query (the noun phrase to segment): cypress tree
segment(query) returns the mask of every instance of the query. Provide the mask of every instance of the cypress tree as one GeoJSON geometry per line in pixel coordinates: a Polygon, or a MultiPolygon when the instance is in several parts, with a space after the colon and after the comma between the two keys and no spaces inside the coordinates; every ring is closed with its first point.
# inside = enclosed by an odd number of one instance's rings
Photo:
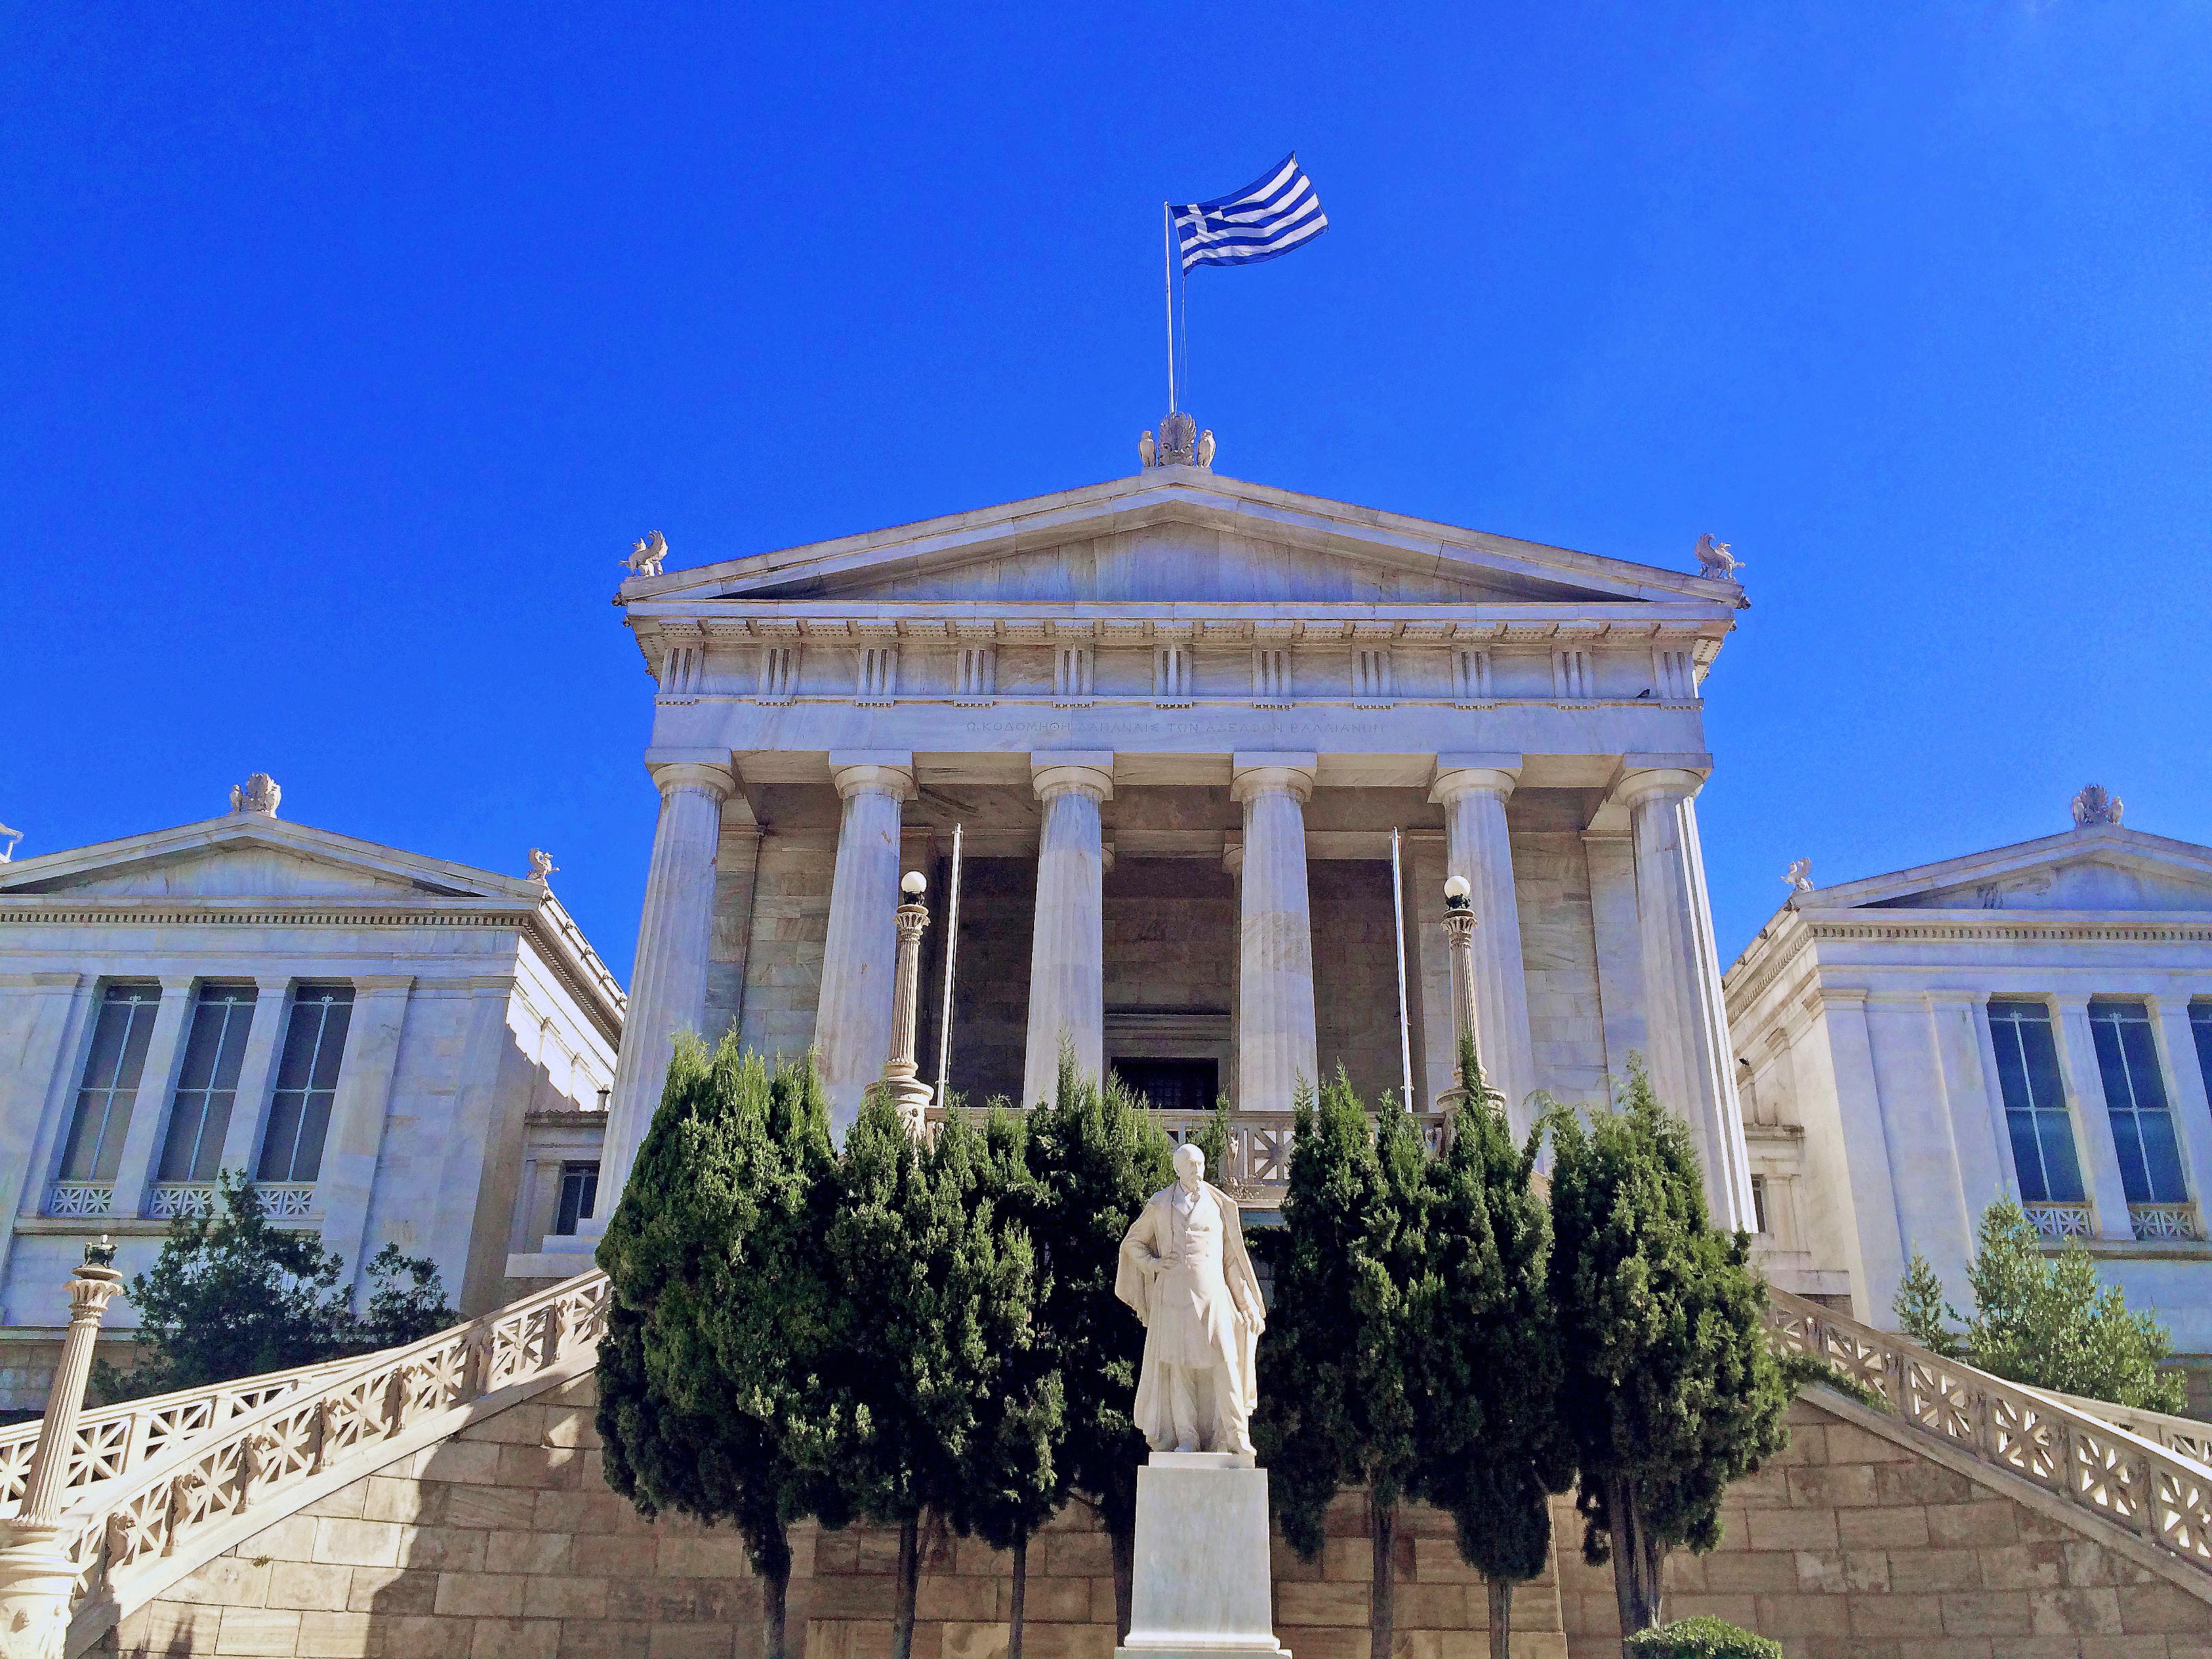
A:
{"type": "MultiPolygon", "coordinates": [[[[956,1465],[957,1487],[948,1504],[948,1519],[962,1535],[977,1535],[1011,1554],[1012,1576],[1007,1659],[1022,1659],[1028,1542],[1066,1499],[1067,1486],[1062,1449],[1067,1434],[1063,1385],[1042,1323],[1051,1282],[1033,1232],[1041,1194],[1026,1159],[1027,1127],[1021,1114],[994,1110],[986,1118],[979,1144],[971,1147],[965,1201],[971,1215],[982,1215],[990,1249],[974,1286],[979,1304],[999,1325],[984,1334],[997,1379],[981,1397],[968,1455],[956,1465]]],[[[975,1260],[972,1249],[959,1255],[963,1265],[975,1260]]]]}
{"type": "Polygon", "coordinates": [[[922,1516],[933,1511],[955,1522],[975,1517],[970,1468],[996,1475],[1019,1453],[1024,1435],[1034,1450],[1048,1437],[1039,1424],[1048,1414],[1035,1397],[1011,1405],[996,1397],[1022,1383],[1034,1334],[1030,1317],[1036,1263],[1024,1227],[1001,1217],[991,1171],[994,1160],[1016,1155],[957,1114],[947,1117],[927,1148],[915,1146],[887,1093],[872,1089],[848,1137],[837,1177],[837,1204],[827,1231],[827,1260],[838,1293],[831,1307],[830,1344],[835,1358],[823,1389],[826,1430],[820,1454],[854,1511],[900,1531],[893,1659],[911,1659],[922,1516]]]}
{"type": "Polygon", "coordinates": [[[1055,1462],[1063,1495],[1079,1494],[1097,1514],[1111,1541],[1119,1633],[1126,1637],[1130,1620],[1137,1471],[1149,1451],[1131,1416],[1145,1335],[1143,1325],[1114,1291],[1121,1241],[1151,1196],[1174,1181],[1170,1142],[1116,1079],[1102,1086],[1079,1077],[1070,1056],[1063,1055],[1054,1100],[1030,1112],[1026,1151],[1035,1181],[1033,1227],[1047,1279],[1040,1322],[1042,1336],[1063,1394],[1061,1436],[1055,1462]]]}
{"type": "Polygon", "coordinates": [[[1462,1062],[1470,1091],[1456,1109],[1451,1142],[1429,1168],[1428,1260],[1419,1316],[1422,1496],[1454,1516],[1459,1554],[1488,1580],[1492,1659],[1507,1659],[1513,1587],[1543,1572],[1551,1553],[1550,1494],[1565,1491],[1574,1479],[1573,1446],[1556,1408],[1563,1363],[1547,1279],[1551,1242],[1549,1210],[1533,1182],[1541,1129],[1516,1148],[1504,1112],[1488,1102],[1472,1041],[1462,1041],[1462,1062]]]}
{"type": "Polygon", "coordinates": [[[1295,1136],[1277,1264],[1278,1304],[1270,1324],[1270,1385],[1261,1396],[1262,1431],[1278,1515],[1288,1541],[1307,1560],[1320,1554],[1329,1502],[1342,1486],[1368,1487],[1374,1577],[1370,1608],[1370,1659],[1390,1659],[1395,1607],[1395,1541],[1399,1505],[1413,1493],[1421,1453],[1416,1427],[1415,1310],[1423,1263],[1425,1149],[1408,1115],[1394,1109],[1371,1121],[1340,1066],[1316,1103],[1303,1086],[1296,1101],[1295,1136]]]}
{"type": "Polygon", "coordinates": [[[1765,1289],[1748,1265],[1748,1238],[1709,1226],[1699,1170],[1686,1126],[1661,1109],[1641,1063],[1632,1060],[1618,1110],[1599,1113],[1588,1128],[1563,1108],[1547,1114],[1557,1152],[1551,1184],[1555,1239],[1549,1278],[1565,1360],[1559,1409],[1575,1439],[1586,1559],[1613,1561],[1622,1633],[1629,1637],[1658,1621],[1666,1552],[1681,1545],[1703,1553],[1720,1541],[1719,1508],[1728,1485],[1783,1447],[1788,1391],[1762,1332],[1765,1289]]]}
{"type": "Polygon", "coordinates": [[[824,1286],[808,1237],[830,1159],[826,1114],[811,1067],[787,1068],[772,1081],[762,1062],[726,1039],[712,1055],[693,1037],[678,1043],[659,1104],[598,1253],[614,1293],[599,1359],[599,1424],[608,1481],[648,1516],[672,1508],[709,1523],[732,1522],[763,1584],[764,1652],[776,1659],[786,1653],[785,1607],[790,1570],[789,1523],[809,1513],[841,1525],[844,1517],[838,1489],[808,1464],[809,1372],[818,1358],[824,1286]]]}

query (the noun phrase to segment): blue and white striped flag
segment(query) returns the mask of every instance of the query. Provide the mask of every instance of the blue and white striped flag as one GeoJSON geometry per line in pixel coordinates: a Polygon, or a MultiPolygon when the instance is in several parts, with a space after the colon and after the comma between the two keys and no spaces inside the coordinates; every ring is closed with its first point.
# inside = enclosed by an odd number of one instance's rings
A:
{"type": "Polygon", "coordinates": [[[1328,222],[1312,184],[1293,155],[1239,193],[1210,201],[1171,208],[1184,271],[1200,264],[1239,265],[1260,262],[1285,254],[1327,229],[1328,222]]]}

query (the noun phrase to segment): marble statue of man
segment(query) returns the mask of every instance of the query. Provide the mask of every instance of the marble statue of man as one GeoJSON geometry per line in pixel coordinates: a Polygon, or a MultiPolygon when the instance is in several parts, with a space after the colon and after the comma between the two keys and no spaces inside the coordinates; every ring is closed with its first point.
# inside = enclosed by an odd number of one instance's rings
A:
{"type": "Polygon", "coordinates": [[[1255,1346],[1266,1321],[1260,1288],[1243,1242],[1237,1204],[1229,1194],[1204,1180],[1204,1153],[1188,1142],[1175,1149],[1176,1183],[1151,1198],[1121,1244],[1115,1293],[1135,1310],[1147,1329],[1133,1417],[1154,1450],[1225,1452],[1250,1459],[1249,1416],[1256,1403],[1255,1346]]]}

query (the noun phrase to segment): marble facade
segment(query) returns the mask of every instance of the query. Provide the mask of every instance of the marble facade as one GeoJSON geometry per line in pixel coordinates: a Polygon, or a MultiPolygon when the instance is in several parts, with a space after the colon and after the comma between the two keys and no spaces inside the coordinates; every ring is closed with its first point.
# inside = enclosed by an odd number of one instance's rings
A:
{"type": "Polygon", "coordinates": [[[1891,1301],[1911,1251],[1925,1255],[1959,1303],[1981,1212],[1999,1197],[2021,1200],[2052,1240],[2078,1236],[2106,1279],[2164,1321],[2194,1370],[2212,1362],[2212,1250],[2203,1221],[2212,1192],[2212,851],[2076,811],[2091,820],[2035,841],[1877,877],[1816,886],[1801,866],[1789,899],[1727,972],[1724,989],[1752,1161],[1769,1224],[1761,1240],[1770,1273],[1785,1288],[1827,1295],[1872,1323],[1891,1325],[1891,1301]]]}
{"type": "MultiPolygon", "coordinates": [[[[316,1231],[354,1274],[387,1242],[437,1261],[450,1301],[469,1314],[507,1300],[507,1255],[559,1208],[559,1158],[597,1161],[624,1006],[615,981],[544,884],[412,854],[277,817],[273,787],[217,818],[0,866],[0,1410],[40,1405],[65,1316],[64,1285],[88,1236],[113,1234],[126,1273],[148,1267],[175,1215],[206,1206],[218,1168],[255,1173],[280,1220],[316,1231]],[[144,1003],[118,1088],[99,1091],[101,1152],[84,1124],[111,999],[144,1003]],[[344,1010],[343,1036],[332,1018],[311,1088],[287,1070],[318,998],[344,1010]],[[206,1076],[194,1075],[202,1021],[231,1018],[230,1053],[206,1076]],[[270,1141],[289,1130],[283,1178],[271,1180],[270,1141]]],[[[119,1303],[109,1328],[128,1331],[136,1316],[119,1303]]]]}
{"type": "Polygon", "coordinates": [[[1066,1044],[1084,1070],[1184,1065],[1246,1115],[1287,1112],[1294,1088],[1342,1065],[1370,1098],[1411,1085],[1423,1110],[1451,1086],[1452,1016],[1440,889],[1455,872],[1474,885],[1483,1056],[1521,1123],[1536,1090],[1587,1103],[1638,1049],[1698,1136],[1718,1219],[1748,1222],[1751,1200],[1692,802],[1707,774],[1701,684],[1744,601],[1735,582],[1517,541],[1224,478],[1200,465],[1147,466],[1135,477],[830,542],[629,578],[617,598],[656,687],[647,765],[662,793],[629,1024],[608,1121],[604,1211],[635,1153],[676,1031],[727,1032],[771,1055],[817,1053],[841,1128],[883,1069],[889,1031],[896,890],[902,870],[922,869],[941,925],[956,826],[964,850],[948,1078],[935,1077],[945,928],[924,939],[922,1075],[969,1101],[1037,1098],[1066,1044]],[[1401,1060],[1395,940],[1402,918],[1409,1031],[1401,1060]]]}

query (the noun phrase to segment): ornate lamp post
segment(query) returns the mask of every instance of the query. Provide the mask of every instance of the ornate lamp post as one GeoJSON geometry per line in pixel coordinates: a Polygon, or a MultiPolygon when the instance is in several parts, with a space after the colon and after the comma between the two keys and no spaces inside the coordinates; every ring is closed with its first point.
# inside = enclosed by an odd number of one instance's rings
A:
{"type": "MultiPolygon", "coordinates": [[[[1439,1109],[1451,1112],[1468,1095],[1468,1081],[1456,1054],[1462,1048],[1480,1049],[1474,945],[1476,921],[1470,902],[1470,884],[1465,877],[1453,874],[1444,884],[1446,910],[1443,923],[1448,937],[1455,1036],[1455,1085],[1438,1098],[1439,1109]]],[[[1486,1088],[1486,1099],[1501,1105],[1504,1097],[1498,1091],[1486,1088]]]]}
{"type": "Polygon", "coordinates": [[[895,911],[897,933],[891,1042],[883,1079],[911,1133],[918,1138],[923,1133],[927,1114],[935,1091],[918,1079],[916,1058],[920,940],[929,918],[921,897],[927,883],[919,871],[906,872],[900,884],[906,899],[895,911]]]}
{"type": "Polygon", "coordinates": [[[105,1235],[86,1248],[84,1261],[70,1280],[71,1315],[33,1456],[20,1516],[0,1523],[0,1659],[59,1659],[70,1619],[70,1595],[77,1571],[62,1548],[61,1506],[94,1352],[104,1310],[123,1281],[112,1264],[116,1249],[105,1235]]]}

